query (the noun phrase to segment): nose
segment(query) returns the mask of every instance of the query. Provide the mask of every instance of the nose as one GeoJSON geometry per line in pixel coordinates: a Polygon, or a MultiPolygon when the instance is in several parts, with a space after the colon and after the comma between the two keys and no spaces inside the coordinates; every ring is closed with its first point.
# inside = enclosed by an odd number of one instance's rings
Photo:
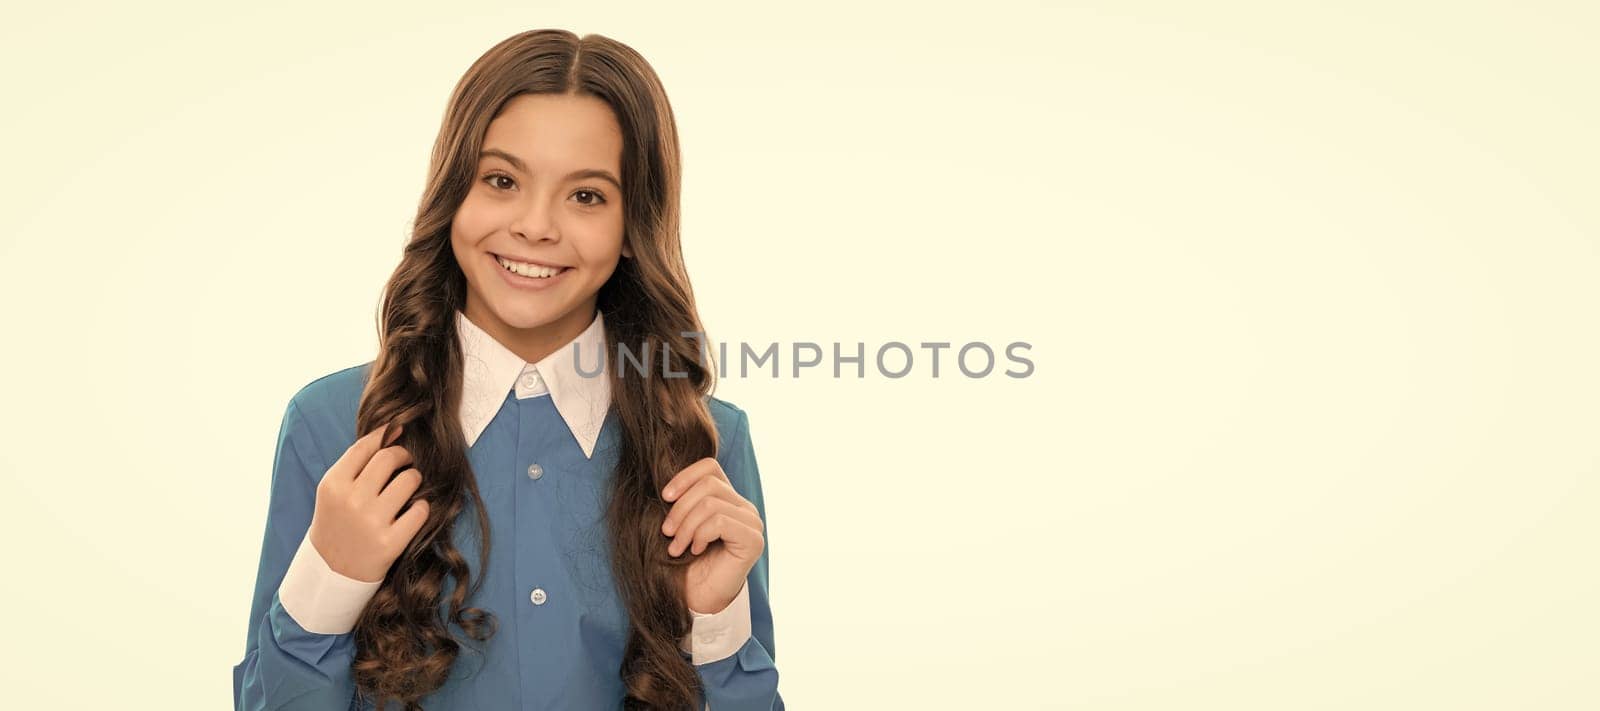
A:
{"type": "Polygon", "coordinates": [[[559,229],[553,218],[553,210],[546,207],[545,201],[536,198],[530,201],[526,208],[514,215],[509,227],[510,232],[519,239],[526,240],[555,242],[560,240],[559,229]]]}

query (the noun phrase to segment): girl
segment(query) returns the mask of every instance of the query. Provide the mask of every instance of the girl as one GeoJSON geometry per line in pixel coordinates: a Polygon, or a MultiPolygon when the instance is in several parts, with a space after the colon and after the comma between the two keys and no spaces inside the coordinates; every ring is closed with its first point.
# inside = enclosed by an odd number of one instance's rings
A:
{"type": "Polygon", "coordinates": [[[679,162],[675,121],[657,75],[635,50],[602,36],[541,29],[510,37],[476,60],[451,95],[412,236],[381,300],[378,357],[316,379],[292,396],[282,421],[244,658],[234,669],[235,707],[242,709],[457,709],[779,709],[760,479],[744,411],[711,395],[713,369],[701,360],[700,325],[679,245],[679,162]]]}

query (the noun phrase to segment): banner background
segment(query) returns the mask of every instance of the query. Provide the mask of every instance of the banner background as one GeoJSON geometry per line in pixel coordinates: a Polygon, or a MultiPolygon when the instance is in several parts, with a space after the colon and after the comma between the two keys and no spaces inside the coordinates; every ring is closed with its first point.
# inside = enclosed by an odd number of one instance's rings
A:
{"type": "Polygon", "coordinates": [[[1593,3],[1247,2],[657,4],[531,3],[214,4],[65,2],[12,9],[0,34],[6,88],[0,298],[9,331],[0,472],[10,556],[3,606],[12,616],[0,682],[12,708],[224,708],[242,654],[277,425],[289,397],[306,382],[374,356],[377,295],[400,254],[449,89],[474,58],[504,37],[539,26],[605,34],[639,49],[665,80],[685,150],[684,245],[703,319],[715,341],[823,343],[1030,343],[1031,376],[965,378],[945,350],[937,379],[924,359],[905,378],[833,378],[829,361],[796,377],[727,377],[716,393],[748,410],[765,487],[780,689],[793,709],[1595,709],[1600,405],[1600,237],[1593,3]]]}

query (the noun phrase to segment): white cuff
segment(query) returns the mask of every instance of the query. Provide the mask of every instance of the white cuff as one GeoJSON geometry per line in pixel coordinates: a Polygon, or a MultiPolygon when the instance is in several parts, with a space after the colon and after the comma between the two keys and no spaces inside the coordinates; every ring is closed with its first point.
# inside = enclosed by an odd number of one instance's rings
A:
{"type": "Polygon", "coordinates": [[[320,634],[344,634],[353,630],[366,605],[381,586],[383,581],[366,582],[347,577],[333,570],[309,541],[309,531],[294,555],[279,589],[280,602],[291,617],[307,631],[320,634]]]}
{"type": "Polygon", "coordinates": [[[752,634],[752,626],[749,600],[748,579],[735,597],[723,611],[712,613],[703,613],[690,609],[693,619],[691,635],[679,647],[692,654],[692,664],[699,665],[721,660],[731,656],[741,648],[752,634]]]}

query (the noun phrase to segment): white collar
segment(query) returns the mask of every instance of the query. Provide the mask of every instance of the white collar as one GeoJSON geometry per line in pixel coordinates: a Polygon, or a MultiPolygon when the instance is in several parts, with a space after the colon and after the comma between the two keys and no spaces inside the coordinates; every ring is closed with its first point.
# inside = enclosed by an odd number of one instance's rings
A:
{"type": "Polygon", "coordinates": [[[499,410],[508,391],[515,388],[519,399],[549,393],[556,408],[587,457],[591,457],[610,403],[610,389],[604,354],[606,339],[603,316],[597,309],[593,322],[574,339],[537,363],[527,363],[456,309],[457,331],[463,357],[463,390],[460,408],[461,424],[468,448],[472,446],[499,410]],[[585,373],[599,369],[599,373],[587,378],[577,370],[580,364],[585,373]]]}

